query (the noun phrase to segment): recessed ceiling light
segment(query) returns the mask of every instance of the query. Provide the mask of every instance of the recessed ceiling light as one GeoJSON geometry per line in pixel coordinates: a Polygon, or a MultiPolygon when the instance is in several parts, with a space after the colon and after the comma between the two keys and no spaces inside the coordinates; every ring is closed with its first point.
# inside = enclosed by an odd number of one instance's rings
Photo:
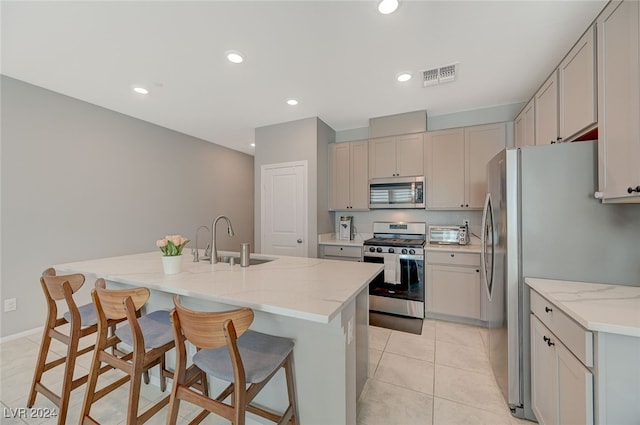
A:
{"type": "Polygon", "coordinates": [[[295,106],[298,105],[298,101],[295,99],[288,99],[287,102],[287,104],[291,106],[295,106]]]}
{"type": "Polygon", "coordinates": [[[243,62],[244,60],[242,54],[236,51],[228,51],[225,53],[227,60],[228,60],[233,63],[234,63],[238,64],[243,62]]]}
{"type": "Polygon", "coordinates": [[[410,73],[405,72],[398,74],[397,77],[396,76],[398,82],[405,82],[409,81],[412,77],[412,76],[410,73]]]}
{"type": "Polygon", "coordinates": [[[133,87],[133,89],[136,93],[143,94],[145,95],[149,93],[149,92],[146,88],[137,86],[135,87],[133,87]]]}
{"type": "Polygon", "coordinates": [[[390,14],[394,12],[398,7],[399,3],[398,4],[398,0],[381,0],[378,6],[378,9],[381,14],[390,14]]]}

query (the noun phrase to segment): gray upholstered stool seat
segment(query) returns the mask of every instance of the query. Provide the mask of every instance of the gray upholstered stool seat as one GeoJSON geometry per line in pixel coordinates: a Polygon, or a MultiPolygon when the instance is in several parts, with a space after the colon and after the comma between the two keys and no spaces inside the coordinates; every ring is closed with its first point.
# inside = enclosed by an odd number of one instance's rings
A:
{"type": "MultiPolygon", "coordinates": [[[[145,349],[151,349],[160,347],[174,340],[173,333],[171,326],[169,312],[164,310],[157,310],[137,319],[144,337],[145,349]]],[[[129,346],[133,346],[133,338],[130,325],[126,324],[117,328],[115,332],[116,336],[123,342],[129,346]]]]}
{"type": "Polygon", "coordinates": [[[244,425],[247,411],[280,425],[299,425],[293,363],[294,341],[288,338],[259,333],[248,329],[254,319],[254,312],[247,307],[224,311],[197,311],[184,307],[176,294],[174,298],[175,309],[170,312],[175,343],[176,366],[166,425],[176,425],[178,421],[178,411],[182,399],[203,409],[190,423],[199,423],[210,413],[218,415],[234,424],[244,425]],[[252,402],[281,368],[284,373],[288,404],[282,414],[252,402]],[[200,375],[209,375],[229,383],[217,396],[194,392],[190,387],[200,375]],[[198,350],[192,357],[187,353],[187,341],[198,350]],[[190,359],[192,364],[186,367],[190,359]]]}
{"type": "MultiPolygon", "coordinates": [[[[294,347],[293,341],[286,338],[263,334],[255,331],[248,330],[237,339],[237,344],[244,367],[247,383],[260,383],[270,376],[282,364],[294,347]]],[[[216,349],[204,349],[197,352],[193,358],[193,362],[198,368],[215,377],[230,382],[234,382],[234,372],[228,348],[224,346],[216,349]]]]}
{"type": "MultiPolygon", "coordinates": [[[[93,303],[89,303],[78,307],[78,310],[80,314],[81,323],[81,327],[85,327],[92,326],[97,324],[97,318],[95,306],[93,303]]],[[[71,322],[71,313],[68,311],[63,314],[63,318],[69,322],[71,322]]]]}
{"type": "MultiPolygon", "coordinates": [[[[43,272],[40,281],[47,304],[47,315],[29,396],[26,404],[28,408],[33,407],[38,393],[46,397],[57,407],[56,418],[59,425],[68,424],[69,401],[73,390],[83,385],[88,380],[88,375],[77,374],[76,362],[79,357],[94,351],[95,344],[87,345],[80,342],[92,337],[94,341],[97,330],[97,311],[93,303],[78,306],[74,298],[75,293],[84,285],[85,277],[81,274],[57,275],[55,269],[49,268],[43,272]],[[62,357],[56,356],[48,361],[52,339],[66,346],[66,354],[62,357]],[[63,369],[62,385],[49,386],[48,379],[43,379],[43,375],[51,376],[54,370],[59,372],[63,369]],[[61,300],[65,302],[68,311],[59,317],[58,312],[58,305],[61,300]]],[[[108,321],[104,324],[111,332],[116,327],[117,321],[108,321]]],[[[104,287],[105,283],[102,279],[98,279],[95,287],[104,287]]],[[[106,373],[110,368],[102,368],[98,374],[106,373]]]]}
{"type": "Polygon", "coordinates": [[[124,384],[129,386],[127,410],[123,413],[127,419],[110,417],[108,423],[126,423],[130,425],[141,425],[159,412],[169,401],[169,394],[149,405],[145,402],[144,411],[139,413],[142,378],[148,383],[146,375],[150,368],[159,365],[160,391],[165,392],[167,376],[173,378],[173,374],[166,366],[166,353],[174,348],[173,332],[168,311],[158,310],[141,316],[142,309],[150,297],[149,288],[135,287],[124,289],[107,289],[102,285],[92,290],[92,298],[98,315],[98,337],[80,414],[80,424],[95,424],[99,423],[91,416],[91,410],[94,403],[106,396],[122,397],[122,394],[109,395],[124,384]],[[105,385],[98,386],[99,372],[106,367],[102,364],[127,374],[105,385]],[[116,328],[114,337],[107,337],[107,319],[123,323],[116,328]],[[127,353],[112,349],[114,345],[121,342],[132,347],[131,352],[127,353]]]}

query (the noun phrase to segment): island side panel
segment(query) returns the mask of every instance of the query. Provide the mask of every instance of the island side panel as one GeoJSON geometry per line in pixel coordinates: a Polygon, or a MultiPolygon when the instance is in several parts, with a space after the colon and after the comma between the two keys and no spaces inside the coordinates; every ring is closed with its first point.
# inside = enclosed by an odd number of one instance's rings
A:
{"type": "MultiPolygon", "coordinates": [[[[355,312],[364,308],[368,309],[367,287],[342,310],[329,324],[325,324],[258,311],[254,311],[255,319],[250,329],[269,334],[294,339],[294,367],[300,418],[300,423],[311,425],[340,424],[354,424],[356,420],[356,402],[361,391],[356,382],[356,375],[363,386],[368,368],[368,335],[361,335],[369,329],[363,326],[363,320],[368,321],[368,315],[364,311],[355,312]],[[353,336],[351,342],[348,341],[349,322],[351,322],[353,336]],[[356,356],[356,344],[360,344],[362,355],[356,356]],[[366,358],[365,363],[361,365],[365,352],[366,358]]],[[[255,400],[255,403],[281,412],[287,407],[286,386],[283,371],[279,371],[255,400]]],[[[238,308],[230,305],[188,297],[181,297],[181,302],[187,307],[195,310],[212,311],[221,311],[238,308]]],[[[145,310],[168,309],[173,307],[172,294],[153,290],[145,310]]],[[[218,392],[224,388],[224,382],[211,378],[211,394],[218,392]]],[[[108,288],[123,288],[129,285],[108,281],[108,288]]],[[[247,414],[247,424],[260,424],[255,416],[247,414]]],[[[176,360],[173,354],[167,357],[169,365],[176,360]]]]}
{"type": "Polygon", "coordinates": [[[355,305],[356,309],[355,313],[356,321],[356,397],[358,401],[362,393],[368,377],[369,369],[369,293],[367,287],[357,295],[355,305]]]}

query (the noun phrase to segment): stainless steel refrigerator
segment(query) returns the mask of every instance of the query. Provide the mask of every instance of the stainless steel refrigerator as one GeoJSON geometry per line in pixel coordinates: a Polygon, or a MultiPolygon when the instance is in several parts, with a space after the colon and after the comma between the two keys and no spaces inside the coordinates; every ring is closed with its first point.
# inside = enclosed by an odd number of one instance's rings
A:
{"type": "Polygon", "coordinates": [[[487,167],[487,190],[482,227],[482,274],[488,300],[489,342],[489,357],[498,383],[514,415],[523,418],[536,419],[531,409],[530,382],[529,296],[524,284],[524,277],[533,277],[629,285],[640,285],[640,204],[619,205],[603,204],[593,196],[597,186],[597,154],[595,141],[505,149],[491,160],[487,167]]]}

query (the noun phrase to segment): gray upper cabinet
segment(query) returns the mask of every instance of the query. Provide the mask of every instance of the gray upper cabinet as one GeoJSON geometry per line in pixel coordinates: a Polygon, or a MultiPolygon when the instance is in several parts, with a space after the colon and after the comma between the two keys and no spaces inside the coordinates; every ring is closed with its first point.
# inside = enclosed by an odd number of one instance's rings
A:
{"type": "Polygon", "coordinates": [[[345,143],[335,143],[329,145],[329,165],[330,169],[329,178],[329,210],[335,211],[360,210],[368,210],[368,141],[363,141],[345,143]]]}
{"type": "Polygon", "coordinates": [[[556,69],[535,95],[535,145],[543,145],[558,141],[558,74],[556,69]]]}
{"type": "Polygon", "coordinates": [[[533,98],[529,102],[516,118],[514,121],[515,139],[515,147],[531,146],[535,145],[535,102],[533,98]]]}
{"type": "Polygon", "coordinates": [[[465,129],[465,207],[478,209],[482,209],[484,205],[486,194],[486,167],[489,161],[498,153],[506,147],[506,127],[505,123],[493,124],[469,127],[465,129]]]}
{"type": "Polygon", "coordinates": [[[455,128],[451,129],[428,132],[426,136],[425,163],[428,171],[427,180],[427,209],[453,209],[464,208],[465,200],[465,128],[455,128]]]}
{"type": "Polygon", "coordinates": [[[571,141],[593,129],[597,126],[597,95],[595,26],[592,25],[574,46],[559,65],[539,89],[532,99],[514,121],[515,129],[515,146],[542,145],[554,143],[571,141]]]}
{"type": "Polygon", "coordinates": [[[640,203],[640,45],[640,6],[639,1],[614,1],[608,4],[597,20],[598,46],[598,156],[599,174],[598,185],[604,202],[628,203],[640,203]]]}
{"type": "Polygon", "coordinates": [[[369,140],[369,177],[372,178],[418,176],[424,175],[424,150],[423,133],[373,139],[369,140]]]}
{"type": "Polygon", "coordinates": [[[595,27],[591,26],[561,63],[558,69],[559,85],[559,110],[560,138],[564,141],[569,141],[595,126],[597,122],[597,103],[596,96],[597,92],[596,69],[595,40],[595,27]]]}
{"type": "Polygon", "coordinates": [[[427,132],[425,150],[425,167],[427,171],[427,209],[439,209],[448,210],[465,208],[482,209],[486,194],[486,166],[490,159],[506,147],[506,127],[505,123],[492,124],[427,132]]]}

